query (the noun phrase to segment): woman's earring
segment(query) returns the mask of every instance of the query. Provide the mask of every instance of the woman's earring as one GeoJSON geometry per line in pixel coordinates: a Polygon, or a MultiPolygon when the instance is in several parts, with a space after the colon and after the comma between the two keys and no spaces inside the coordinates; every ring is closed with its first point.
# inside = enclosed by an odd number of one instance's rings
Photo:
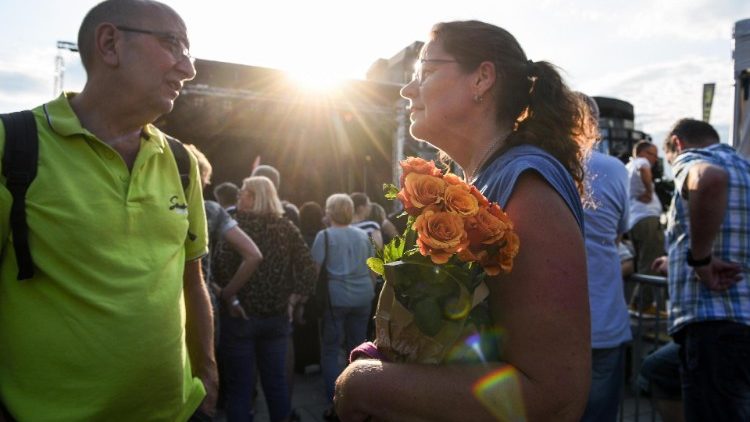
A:
{"type": "Polygon", "coordinates": [[[479,95],[475,95],[474,97],[474,101],[477,103],[482,103],[483,101],[483,96],[479,95]]]}

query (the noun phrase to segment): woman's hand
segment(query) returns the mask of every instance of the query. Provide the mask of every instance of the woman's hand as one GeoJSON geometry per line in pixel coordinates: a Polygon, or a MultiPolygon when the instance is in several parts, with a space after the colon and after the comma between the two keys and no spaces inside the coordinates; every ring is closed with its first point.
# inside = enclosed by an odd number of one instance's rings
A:
{"type": "Polygon", "coordinates": [[[305,303],[298,303],[295,307],[293,313],[293,322],[299,325],[305,325],[306,321],[304,317],[305,305],[305,303]]]}
{"type": "Polygon", "coordinates": [[[246,313],[239,300],[236,296],[232,296],[225,302],[228,307],[230,315],[235,318],[241,318],[245,320],[249,319],[246,313]]]}

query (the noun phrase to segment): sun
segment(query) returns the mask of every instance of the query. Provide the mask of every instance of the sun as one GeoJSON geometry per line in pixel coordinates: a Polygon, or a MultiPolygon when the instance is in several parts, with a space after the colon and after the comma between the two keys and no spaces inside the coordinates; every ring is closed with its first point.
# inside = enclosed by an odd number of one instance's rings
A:
{"type": "Polygon", "coordinates": [[[329,69],[315,68],[309,68],[305,69],[297,69],[284,71],[292,83],[298,86],[301,90],[313,93],[332,93],[338,90],[343,84],[344,78],[333,74],[329,69]]]}

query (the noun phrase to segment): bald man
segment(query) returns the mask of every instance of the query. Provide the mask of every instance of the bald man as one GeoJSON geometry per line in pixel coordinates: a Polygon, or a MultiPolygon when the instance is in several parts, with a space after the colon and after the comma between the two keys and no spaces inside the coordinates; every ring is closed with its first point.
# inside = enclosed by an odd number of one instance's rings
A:
{"type": "MultiPolygon", "coordinates": [[[[195,77],[185,24],[176,12],[160,2],[140,0],[109,0],[92,7],[81,24],[78,43],[88,82],[81,93],[63,93],[60,97],[33,110],[39,145],[38,173],[25,196],[30,252],[33,259],[33,277],[20,281],[15,278],[19,268],[7,220],[11,199],[5,177],[0,177],[0,395],[6,420],[38,421],[149,420],[179,421],[209,417],[213,413],[218,382],[213,347],[213,323],[209,299],[202,278],[200,259],[207,251],[206,221],[196,159],[190,154],[190,184],[183,188],[174,156],[163,133],[151,123],[171,111],[184,83],[195,77]]],[[[6,128],[0,129],[0,155],[6,143],[6,128]]]]}

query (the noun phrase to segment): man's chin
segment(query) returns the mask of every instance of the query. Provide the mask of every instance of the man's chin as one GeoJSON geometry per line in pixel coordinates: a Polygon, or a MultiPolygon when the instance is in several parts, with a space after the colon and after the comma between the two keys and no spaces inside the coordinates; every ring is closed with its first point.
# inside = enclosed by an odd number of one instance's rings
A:
{"type": "Polygon", "coordinates": [[[160,115],[164,115],[169,113],[173,110],[176,97],[174,99],[170,99],[168,98],[163,100],[160,105],[159,109],[160,113],[160,115]]]}

